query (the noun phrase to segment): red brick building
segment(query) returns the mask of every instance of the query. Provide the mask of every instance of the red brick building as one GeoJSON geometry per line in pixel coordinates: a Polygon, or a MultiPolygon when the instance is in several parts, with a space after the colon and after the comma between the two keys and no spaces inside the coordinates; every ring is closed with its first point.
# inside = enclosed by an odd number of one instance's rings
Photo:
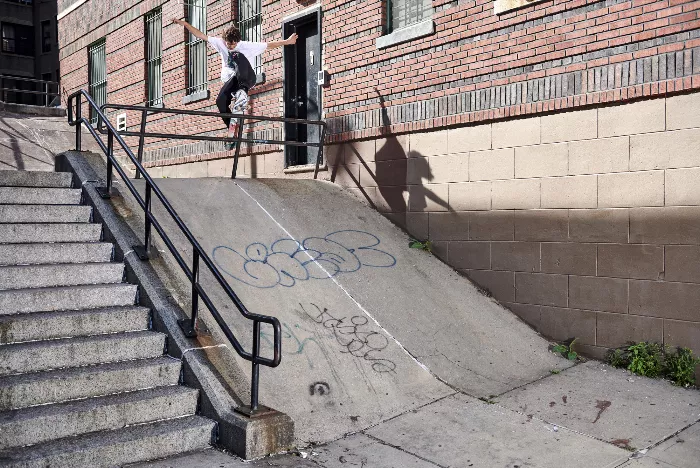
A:
{"type": "MultiPolygon", "coordinates": [[[[61,81],[68,92],[89,86],[110,103],[154,104],[172,108],[215,110],[214,100],[219,89],[220,58],[196,43],[170,17],[187,18],[214,35],[239,22],[247,39],[278,40],[295,31],[301,36],[296,46],[267,51],[258,67],[259,83],[253,91],[253,114],[323,118],[328,124],[323,177],[349,188],[418,238],[433,241],[435,254],[488,290],[493,296],[547,336],[558,339],[578,337],[584,351],[596,355],[630,340],[649,340],[692,347],[700,353],[700,42],[700,1],[486,0],[353,0],[315,1],[129,0],[110,2],[59,0],[61,81]],[[318,86],[319,71],[326,71],[325,86],[318,86]]],[[[173,177],[223,176],[230,173],[231,155],[221,144],[150,141],[143,158],[154,175],[173,177]]],[[[307,164],[315,162],[315,152],[249,147],[241,169],[244,176],[308,177],[307,164]]],[[[149,129],[223,134],[222,124],[215,119],[151,117],[149,129]]],[[[312,140],[318,136],[293,127],[258,125],[252,129],[260,134],[312,140]]],[[[127,126],[138,125],[138,116],[127,115],[127,126]]]]}

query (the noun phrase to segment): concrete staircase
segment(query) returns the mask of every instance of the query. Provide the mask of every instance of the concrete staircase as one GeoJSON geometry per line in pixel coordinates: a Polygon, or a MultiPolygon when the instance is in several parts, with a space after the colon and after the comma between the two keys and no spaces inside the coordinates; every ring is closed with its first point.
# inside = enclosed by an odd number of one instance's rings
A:
{"type": "Polygon", "coordinates": [[[137,305],[137,286],[123,283],[124,264],[111,262],[113,246],[101,241],[101,225],[91,223],[91,207],[80,205],[81,189],[71,188],[71,173],[0,171],[0,467],[109,467],[170,456],[208,447],[212,440],[216,423],[195,415],[199,391],[178,385],[182,362],[164,355],[165,335],[150,331],[150,310],[137,305]]]}

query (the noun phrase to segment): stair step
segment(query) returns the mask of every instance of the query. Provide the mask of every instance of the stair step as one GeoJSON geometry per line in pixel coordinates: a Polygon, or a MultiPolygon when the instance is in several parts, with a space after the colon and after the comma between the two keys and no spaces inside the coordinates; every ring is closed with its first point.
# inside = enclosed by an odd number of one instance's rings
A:
{"type": "Polygon", "coordinates": [[[76,205],[80,203],[82,189],[54,188],[40,188],[18,187],[0,187],[0,204],[35,204],[58,205],[76,205]]]}
{"type": "Polygon", "coordinates": [[[40,372],[3,377],[0,381],[0,411],[71,400],[101,396],[156,387],[176,385],[179,379],[181,367],[181,361],[165,356],[157,358],[113,363],[40,372]]]}
{"type": "Polygon", "coordinates": [[[119,284],[71,286],[62,287],[8,290],[0,291],[0,315],[30,312],[46,312],[64,310],[90,309],[113,306],[126,306],[135,304],[136,298],[137,286],[129,284],[123,283],[119,284]]]}
{"type": "Polygon", "coordinates": [[[144,307],[132,306],[115,307],[69,311],[49,312],[41,312],[7,315],[0,315],[0,345],[22,342],[123,332],[148,330],[150,320],[150,310],[144,307]]]}
{"type": "Polygon", "coordinates": [[[100,364],[113,362],[153,358],[163,355],[165,347],[165,334],[148,331],[133,332],[68,338],[62,339],[0,345],[0,376],[14,375],[56,369],[100,364]]]}
{"type": "Polygon", "coordinates": [[[156,388],[49,405],[43,405],[0,413],[0,450],[45,442],[62,438],[100,431],[120,429],[125,426],[181,417],[195,414],[197,407],[198,390],[178,385],[156,388]]]}
{"type": "Polygon", "coordinates": [[[92,210],[91,206],[77,205],[52,205],[8,204],[6,205],[0,205],[0,223],[86,223],[90,221],[92,210]]]}
{"type": "Polygon", "coordinates": [[[0,170],[0,186],[23,187],[71,187],[72,183],[72,174],[67,172],[26,171],[8,170],[0,170]]]}
{"type": "Polygon", "coordinates": [[[112,257],[113,247],[111,243],[100,242],[88,243],[43,243],[21,244],[0,244],[0,265],[17,265],[63,263],[78,263],[109,262],[112,257]]]}
{"type": "Polygon", "coordinates": [[[0,266],[0,290],[12,289],[35,288],[78,285],[119,283],[123,280],[124,264],[120,263],[85,263],[83,264],[60,264],[38,265],[8,266],[0,266]]]}
{"type": "Polygon", "coordinates": [[[0,453],[0,460],[4,467],[12,468],[81,467],[101,468],[121,466],[128,463],[133,463],[167,457],[190,451],[200,450],[209,447],[214,438],[216,422],[198,416],[186,417],[127,427],[118,430],[93,433],[73,438],[61,439],[25,448],[23,450],[9,449],[0,453]]]}
{"type": "Polygon", "coordinates": [[[101,224],[75,223],[48,224],[30,223],[22,223],[20,224],[0,224],[0,243],[12,244],[17,243],[73,242],[96,242],[100,240],[102,228],[101,224]]]}

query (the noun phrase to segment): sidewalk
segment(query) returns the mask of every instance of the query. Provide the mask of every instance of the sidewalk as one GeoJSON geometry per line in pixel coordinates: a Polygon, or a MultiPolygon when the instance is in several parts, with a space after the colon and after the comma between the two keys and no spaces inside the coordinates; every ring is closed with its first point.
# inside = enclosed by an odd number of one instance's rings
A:
{"type": "Polygon", "coordinates": [[[511,468],[535,467],[540,468],[697,468],[700,464],[700,391],[677,388],[667,382],[639,377],[592,360],[484,402],[457,392],[358,433],[325,445],[302,450],[307,456],[306,460],[295,453],[247,463],[213,450],[139,466],[162,468],[314,467],[337,468],[354,466],[372,468],[496,467],[511,468]]]}

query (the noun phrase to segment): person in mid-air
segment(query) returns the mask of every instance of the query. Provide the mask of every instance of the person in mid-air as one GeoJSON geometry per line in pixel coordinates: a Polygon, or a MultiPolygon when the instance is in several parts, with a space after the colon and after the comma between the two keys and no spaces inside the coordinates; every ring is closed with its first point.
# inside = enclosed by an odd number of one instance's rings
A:
{"type": "MultiPolygon", "coordinates": [[[[240,31],[236,26],[231,26],[223,33],[222,37],[208,36],[183,20],[172,18],[173,22],[182,25],[196,37],[206,42],[221,55],[222,61],[221,81],[224,83],[216,100],[219,113],[243,113],[246,109],[249,101],[248,92],[256,83],[256,76],[251,64],[257,56],[261,55],[265,50],[295,44],[298,37],[296,33],[291,35],[284,41],[256,42],[242,41],[240,31]],[[233,100],[233,108],[230,107],[233,100]]],[[[228,137],[235,137],[237,128],[237,122],[225,117],[224,122],[228,129],[228,137]]],[[[227,143],[227,149],[233,149],[234,143],[227,143]]]]}

